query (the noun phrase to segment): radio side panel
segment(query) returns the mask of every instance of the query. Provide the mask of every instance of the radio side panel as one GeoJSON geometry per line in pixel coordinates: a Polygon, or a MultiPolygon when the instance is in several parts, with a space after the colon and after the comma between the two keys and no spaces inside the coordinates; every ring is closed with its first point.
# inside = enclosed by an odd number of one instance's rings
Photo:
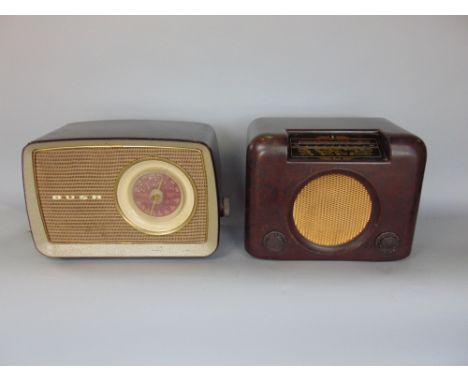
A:
{"type": "Polygon", "coordinates": [[[275,254],[268,253],[263,246],[263,236],[269,232],[280,232],[284,231],[281,226],[281,215],[287,220],[287,196],[280,182],[287,182],[287,176],[282,171],[287,155],[287,136],[283,134],[267,134],[256,134],[247,147],[246,164],[245,245],[248,252],[257,257],[274,257],[275,254]]]}

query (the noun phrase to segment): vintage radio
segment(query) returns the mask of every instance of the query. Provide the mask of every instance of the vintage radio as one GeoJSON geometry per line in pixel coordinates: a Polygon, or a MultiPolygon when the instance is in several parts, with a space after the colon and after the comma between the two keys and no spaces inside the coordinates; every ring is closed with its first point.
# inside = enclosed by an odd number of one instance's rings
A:
{"type": "Polygon", "coordinates": [[[38,250],[47,256],[60,257],[169,257],[208,256],[217,248],[219,233],[219,217],[224,215],[224,204],[220,188],[219,154],[215,133],[211,127],[203,124],[160,121],[98,121],[69,124],[28,144],[23,151],[23,177],[26,203],[33,237],[38,250]]]}
{"type": "Polygon", "coordinates": [[[422,140],[384,119],[367,118],[266,118],[254,121],[249,129],[249,142],[247,150],[246,216],[246,248],[250,254],[258,258],[299,260],[312,259],[355,260],[395,260],[408,256],[411,249],[426,159],[426,149],[422,140]]]}

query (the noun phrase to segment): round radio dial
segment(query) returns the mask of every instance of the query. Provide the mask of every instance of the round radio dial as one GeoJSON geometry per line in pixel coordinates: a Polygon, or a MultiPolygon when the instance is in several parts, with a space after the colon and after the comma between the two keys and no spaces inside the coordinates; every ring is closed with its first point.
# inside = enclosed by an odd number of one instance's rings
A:
{"type": "Polygon", "coordinates": [[[168,175],[156,172],[141,175],[135,182],[133,189],[133,198],[135,203],[140,210],[148,215],[156,217],[162,217],[167,216],[175,212],[180,206],[182,201],[182,197],[180,188],[176,181],[168,175]]]}
{"type": "Polygon", "coordinates": [[[119,210],[124,219],[136,229],[145,233],[155,235],[166,235],[177,231],[187,224],[195,210],[196,190],[190,176],[180,167],[170,161],[159,159],[150,159],[134,163],[123,171],[117,184],[117,198],[119,210]]]}

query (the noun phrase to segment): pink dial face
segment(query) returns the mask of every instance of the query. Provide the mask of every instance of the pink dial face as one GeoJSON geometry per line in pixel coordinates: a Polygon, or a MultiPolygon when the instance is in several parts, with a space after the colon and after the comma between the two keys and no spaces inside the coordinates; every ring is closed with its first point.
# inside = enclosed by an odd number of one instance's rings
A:
{"type": "Polygon", "coordinates": [[[170,215],[180,206],[182,198],[181,191],[178,184],[168,175],[157,172],[150,172],[139,177],[134,184],[133,189],[133,199],[138,208],[143,212],[148,215],[156,217],[162,217],[170,215]]]}

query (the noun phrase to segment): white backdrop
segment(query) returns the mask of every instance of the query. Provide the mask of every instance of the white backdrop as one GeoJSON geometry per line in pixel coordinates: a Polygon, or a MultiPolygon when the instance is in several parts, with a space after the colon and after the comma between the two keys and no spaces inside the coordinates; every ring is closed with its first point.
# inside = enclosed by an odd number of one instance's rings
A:
{"type": "Polygon", "coordinates": [[[0,236],[0,363],[468,363],[468,289],[466,236],[468,197],[466,142],[468,138],[468,17],[0,17],[0,126],[3,143],[0,153],[2,178],[0,209],[2,229],[0,236]],[[216,128],[221,149],[225,192],[232,198],[233,217],[225,221],[220,251],[209,260],[165,260],[55,261],[37,255],[29,237],[22,196],[20,150],[28,141],[69,122],[100,119],[161,119],[206,122],[216,128]],[[402,262],[381,264],[325,262],[293,263],[263,262],[250,258],[243,250],[242,223],[246,129],[251,120],[263,116],[383,116],[420,136],[428,146],[428,159],[414,253],[402,262]]]}

